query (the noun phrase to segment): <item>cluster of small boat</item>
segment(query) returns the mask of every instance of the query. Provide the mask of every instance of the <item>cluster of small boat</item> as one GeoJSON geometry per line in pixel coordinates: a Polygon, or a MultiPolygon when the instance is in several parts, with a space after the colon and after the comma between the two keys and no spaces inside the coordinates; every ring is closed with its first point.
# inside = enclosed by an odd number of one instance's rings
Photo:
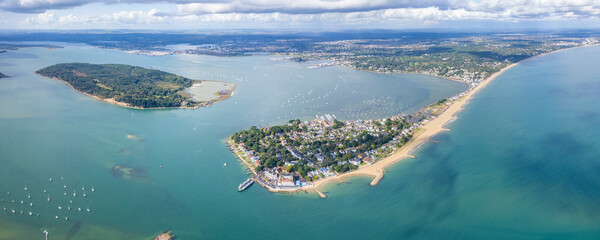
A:
{"type": "MultiPolygon", "coordinates": [[[[42,191],[46,196],[45,200],[50,204],[52,201],[64,203],[67,205],[64,209],[68,211],[75,210],[82,212],[92,212],[88,204],[87,208],[77,207],[71,207],[75,198],[79,195],[82,199],[88,197],[85,186],[81,186],[81,191],[74,189],[72,194],[73,198],[69,197],[67,193],[68,186],[63,184],[62,188],[58,185],[48,190],[44,188],[42,191]],[[51,199],[51,194],[48,192],[60,192],[62,191],[64,196],[53,196],[51,199]],[[56,191],[56,187],[62,190],[56,191]]],[[[36,202],[33,197],[36,191],[33,191],[25,185],[23,189],[26,194],[26,199],[22,200],[8,199],[0,198],[0,201],[3,205],[2,211],[9,213],[41,217],[41,213],[34,213],[34,202],[40,204],[39,200],[36,202]]],[[[19,194],[11,194],[11,192],[6,192],[6,196],[14,196],[19,194]]],[[[64,208],[59,203],[57,207],[60,212],[64,208]]],[[[94,186],[93,186],[87,191],[96,192],[94,186]]],[[[55,215],[55,219],[59,219],[63,218],[58,215],[55,215]]],[[[65,215],[64,219],[69,222],[69,217],[65,215]]],[[[49,182],[52,183],[53,179],[49,177],[49,182]]],[[[61,176],[60,180],[65,180],[61,176]]],[[[81,202],[84,200],[75,200],[81,202]]]]}

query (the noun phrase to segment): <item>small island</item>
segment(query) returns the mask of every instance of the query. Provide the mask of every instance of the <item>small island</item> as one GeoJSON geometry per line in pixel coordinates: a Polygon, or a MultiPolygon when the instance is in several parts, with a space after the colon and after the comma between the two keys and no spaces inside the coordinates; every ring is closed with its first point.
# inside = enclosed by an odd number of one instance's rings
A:
{"type": "Polygon", "coordinates": [[[202,106],[209,106],[218,101],[231,97],[236,84],[230,83],[202,80],[195,80],[158,70],[122,64],[62,63],[50,66],[36,71],[36,73],[46,77],[57,79],[65,82],[78,91],[94,98],[122,106],[141,109],[152,108],[196,108],[202,106]],[[210,90],[198,91],[202,86],[209,86],[210,90]]]}
{"type": "Polygon", "coordinates": [[[0,72],[0,78],[3,78],[10,77],[0,72]]]}

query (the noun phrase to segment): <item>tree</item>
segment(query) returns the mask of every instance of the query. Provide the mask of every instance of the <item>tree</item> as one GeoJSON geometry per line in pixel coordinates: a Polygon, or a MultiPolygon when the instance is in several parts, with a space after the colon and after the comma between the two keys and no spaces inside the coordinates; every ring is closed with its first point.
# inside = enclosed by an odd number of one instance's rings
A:
{"type": "Polygon", "coordinates": [[[334,119],[334,124],[332,128],[337,129],[341,128],[341,127],[345,126],[345,123],[342,122],[336,119],[334,119]]]}

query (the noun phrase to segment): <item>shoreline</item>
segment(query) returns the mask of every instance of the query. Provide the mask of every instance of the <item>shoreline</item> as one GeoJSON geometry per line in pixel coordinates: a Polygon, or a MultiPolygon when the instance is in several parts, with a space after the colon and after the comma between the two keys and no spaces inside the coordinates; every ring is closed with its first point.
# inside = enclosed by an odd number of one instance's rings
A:
{"type": "MultiPolygon", "coordinates": [[[[423,131],[419,134],[415,136],[405,145],[389,156],[372,164],[356,170],[352,172],[339,175],[337,178],[342,178],[354,175],[368,175],[376,177],[371,181],[370,185],[373,186],[377,185],[384,176],[385,168],[397,162],[407,158],[414,158],[414,156],[410,155],[410,152],[420,147],[425,143],[430,142],[430,138],[442,132],[449,131],[451,130],[444,127],[450,121],[455,119],[454,115],[462,110],[464,105],[468,103],[472,96],[478,92],[498,76],[514,66],[518,65],[518,63],[513,63],[493,74],[464,96],[455,102],[445,111],[437,117],[427,123],[422,127],[423,131]]],[[[314,182],[314,187],[318,188],[329,182],[328,179],[314,182]]]]}
{"type": "Polygon", "coordinates": [[[353,171],[345,173],[325,179],[321,179],[313,182],[313,185],[305,186],[290,192],[305,191],[314,190],[322,199],[327,197],[318,189],[335,180],[341,181],[344,178],[359,175],[375,177],[370,183],[371,186],[375,186],[383,179],[384,175],[385,169],[391,165],[407,158],[417,158],[409,154],[413,151],[417,149],[426,143],[431,142],[430,138],[445,131],[451,131],[451,129],[445,128],[446,124],[457,119],[456,114],[464,109],[463,106],[469,103],[473,96],[504,72],[524,61],[554,53],[566,50],[584,47],[595,46],[599,44],[588,45],[566,48],[553,51],[530,57],[509,65],[494,73],[480,83],[465,95],[453,103],[450,107],[437,117],[427,122],[415,136],[406,144],[390,155],[370,165],[364,165],[353,171]]]}
{"type": "MultiPolygon", "coordinates": [[[[113,99],[107,99],[103,98],[83,92],[75,88],[68,82],[58,78],[54,77],[51,78],[62,82],[66,84],[70,87],[77,92],[93,98],[100,101],[116,105],[122,107],[132,109],[144,110],[179,109],[196,109],[200,107],[209,107],[216,103],[230,98],[233,96],[233,92],[238,85],[233,82],[234,86],[232,90],[232,94],[222,99],[217,99],[216,101],[212,101],[209,105],[204,103],[198,106],[190,107],[185,106],[173,107],[161,107],[147,108],[130,106],[128,103],[120,102],[113,99]]],[[[222,82],[224,81],[201,80],[200,81],[222,82]]],[[[47,77],[37,73],[34,74],[47,78],[47,77]]]]}

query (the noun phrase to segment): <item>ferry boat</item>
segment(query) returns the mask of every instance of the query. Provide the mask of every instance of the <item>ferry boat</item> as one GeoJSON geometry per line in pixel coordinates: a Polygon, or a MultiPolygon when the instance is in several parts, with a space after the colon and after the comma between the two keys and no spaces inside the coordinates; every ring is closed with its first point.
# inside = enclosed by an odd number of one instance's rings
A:
{"type": "Polygon", "coordinates": [[[248,178],[248,179],[239,185],[238,190],[239,191],[243,191],[248,188],[248,187],[254,183],[254,180],[250,178],[248,178]]]}

